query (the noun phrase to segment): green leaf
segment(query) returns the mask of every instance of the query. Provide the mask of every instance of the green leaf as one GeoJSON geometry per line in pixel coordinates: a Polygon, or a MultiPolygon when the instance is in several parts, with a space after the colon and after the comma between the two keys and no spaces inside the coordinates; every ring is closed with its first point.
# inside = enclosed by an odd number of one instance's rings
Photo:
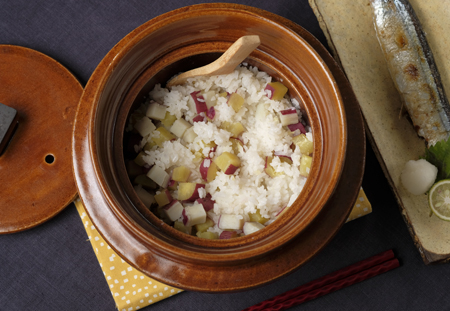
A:
{"type": "Polygon", "coordinates": [[[436,183],[441,180],[450,178],[450,137],[445,141],[443,140],[438,142],[433,146],[429,147],[426,151],[425,158],[426,160],[434,165],[438,168],[438,174],[436,179],[436,183]]]}

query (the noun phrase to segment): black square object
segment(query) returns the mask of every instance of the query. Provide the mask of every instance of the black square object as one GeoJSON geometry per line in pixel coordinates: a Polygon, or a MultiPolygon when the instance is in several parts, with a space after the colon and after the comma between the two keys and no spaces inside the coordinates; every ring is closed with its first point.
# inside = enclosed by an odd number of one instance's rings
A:
{"type": "Polygon", "coordinates": [[[8,144],[11,139],[15,129],[18,123],[18,118],[17,111],[14,109],[1,103],[0,104],[0,155],[2,155],[8,144]]]}

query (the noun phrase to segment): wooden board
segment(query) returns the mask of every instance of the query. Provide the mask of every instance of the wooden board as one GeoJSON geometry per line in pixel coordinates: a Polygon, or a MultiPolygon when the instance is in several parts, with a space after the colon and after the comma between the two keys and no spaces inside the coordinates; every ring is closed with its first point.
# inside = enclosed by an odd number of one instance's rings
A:
{"type": "MultiPolygon", "coordinates": [[[[423,156],[426,148],[424,141],[417,136],[411,124],[401,113],[401,101],[390,75],[383,55],[375,34],[372,11],[369,0],[362,1],[344,0],[309,0],[335,57],[342,67],[353,87],[363,113],[369,138],[398,201],[401,212],[413,238],[426,264],[450,261],[450,222],[445,222],[430,214],[426,195],[417,196],[409,194],[400,183],[400,175],[405,163],[409,160],[423,156]]],[[[411,4],[422,24],[439,69],[446,93],[450,95],[450,62],[447,56],[447,52],[450,46],[450,22],[448,18],[450,11],[450,0],[439,1],[435,0],[428,1],[410,0],[411,4]]]]}

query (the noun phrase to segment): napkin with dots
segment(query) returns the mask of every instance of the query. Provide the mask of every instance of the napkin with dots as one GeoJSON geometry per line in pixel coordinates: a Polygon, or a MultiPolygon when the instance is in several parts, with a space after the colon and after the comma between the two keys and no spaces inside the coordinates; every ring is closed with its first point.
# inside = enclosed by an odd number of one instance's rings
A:
{"type": "MultiPolygon", "coordinates": [[[[147,276],[132,267],[126,262],[108,245],[97,231],[87,214],[81,200],[78,199],[74,202],[76,207],[93,248],[110,289],[111,293],[119,311],[130,311],[137,310],[181,292],[182,290],[166,285],[147,276]]],[[[347,222],[368,214],[373,210],[363,190],[360,189],[359,195],[349,216],[347,222]]]]}
{"type": "Polygon", "coordinates": [[[81,200],[78,199],[74,202],[76,207],[93,248],[105,277],[114,300],[119,311],[127,311],[138,310],[156,302],[169,297],[182,291],[181,290],[164,284],[149,277],[132,267],[119,256],[105,241],[94,226],[86,212],[81,200]]]}
{"type": "Polygon", "coordinates": [[[370,203],[367,198],[362,188],[361,188],[359,192],[358,197],[354,205],[352,210],[349,215],[346,221],[347,222],[358,218],[368,214],[372,212],[372,208],[370,203]]]}

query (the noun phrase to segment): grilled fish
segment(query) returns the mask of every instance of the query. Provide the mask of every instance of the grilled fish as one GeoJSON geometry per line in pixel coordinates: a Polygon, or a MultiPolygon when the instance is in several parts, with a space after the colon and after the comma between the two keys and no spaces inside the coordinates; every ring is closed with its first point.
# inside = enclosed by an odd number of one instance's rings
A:
{"type": "Polygon", "coordinates": [[[407,0],[371,0],[371,4],[374,14],[374,23],[377,37],[387,62],[390,73],[418,135],[424,138],[429,147],[437,142],[448,138],[450,130],[450,107],[444,91],[434,59],[419,21],[413,9],[407,0]]]}

